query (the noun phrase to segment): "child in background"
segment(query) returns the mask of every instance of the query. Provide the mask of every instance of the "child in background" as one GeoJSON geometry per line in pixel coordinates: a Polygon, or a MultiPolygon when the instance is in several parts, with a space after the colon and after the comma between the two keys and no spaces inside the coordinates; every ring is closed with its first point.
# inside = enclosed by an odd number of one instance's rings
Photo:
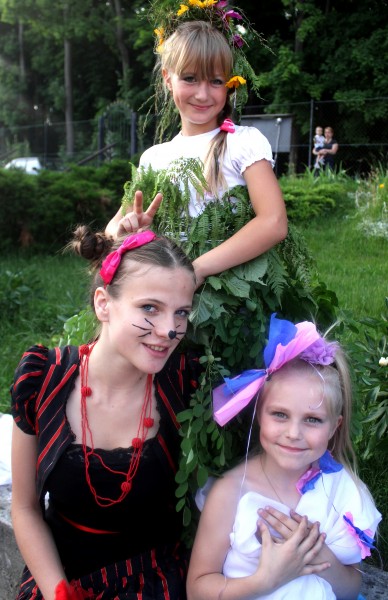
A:
{"type": "Polygon", "coordinates": [[[318,153],[323,147],[325,140],[323,133],[323,129],[321,126],[317,126],[315,130],[315,134],[313,138],[313,153],[315,156],[314,170],[319,169],[323,166],[324,162],[323,157],[319,156],[318,153]]]}
{"type": "MultiPolygon", "coordinates": [[[[202,284],[209,275],[216,274],[257,257],[281,241],[287,235],[287,220],[285,207],[281,191],[273,171],[272,151],[268,141],[255,127],[237,126],[232,121],[231,94],[237,95],[246,82],[239,72],[234,75],[234,64],[245,64],[237,59],[242,54],[243,36],[233,32],[233,21],[244,23],[240,14],[221,2],[208,2],[202,3],[188,2],[187,6],[172,2],[173,11],[169,13],[167,7],[162,14],[165,21],[158,29],[158,73],[163,85],[157,99],[163,106],[161,119],[165,121],[172,105],[179,112],[181,131],[172,140],[149,148],[140,158],[140,171],[149,167],[156,171],[167,169],[179,159],[197,159],[203,163],[206,186],[200,195],[194,187],[190,188],[191,197],[188,209],[191,217],[199,215],[208,202],[221,198],[225,192],[236,186],[246,186],[255,216],[235,234],[195,260],[194,265],[198,286],[202,284]]],[[[108,225],[107,232],[114,236],[119,232],[132,231],[132,227],[120,210],[108,225]]]]}
{"type": "Polygon", "coordinates": [[[191,558],[188,577],[188,600],[224,600],[266,598],[270,599],[309,598],[316,600],[356,599],[361,586],[361,576],[357,565],[374,547],[373,537],[381,517],[366,487],[357,477],[349,431],[352,400],[348,367],[339,345],[327,341],[319,335],[313,323],[305,322],[295,325],[272,315],[268,344],[264,353],[266,369],[249,371],[225,383],[214,391],[214,408],[216,421],[222,426],[259,394],[256,407],[259,432],[259,450],[242,464],[228,472],[214,484],[205,503],[191,558]],[[320,551],[307,562],[297,575],[292,571],[294,561],[305,541],[300,546],[298,535],[307,517],[312,528],[318,523],[325,541],[320,551]],[[313,565],[320,565],[320,571],[311,571],[313,565]]]}

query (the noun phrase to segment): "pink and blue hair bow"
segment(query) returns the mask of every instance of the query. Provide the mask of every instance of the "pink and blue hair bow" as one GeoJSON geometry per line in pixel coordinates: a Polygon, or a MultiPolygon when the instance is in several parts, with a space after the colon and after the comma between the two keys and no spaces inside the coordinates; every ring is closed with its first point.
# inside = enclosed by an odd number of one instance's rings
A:
{"type": "Polygon", "coordinates": [[[327,342],[321,336],[312,322],[305,321],[297,324],[278,318],[273,314],[270,321],[269,336],[268,342],[264,350],[264,359],[265,369],[256,369],[248,370],[233,378],[224,378],[224,383],[213,390],[213,407],[214,419],[219,425],[223,426],[247,406],[252,399],[256,397],[268,377],[288,362],[297,357],[315,364],[327,365],[332,363],[338,346],[335,342],[327,342]]]}

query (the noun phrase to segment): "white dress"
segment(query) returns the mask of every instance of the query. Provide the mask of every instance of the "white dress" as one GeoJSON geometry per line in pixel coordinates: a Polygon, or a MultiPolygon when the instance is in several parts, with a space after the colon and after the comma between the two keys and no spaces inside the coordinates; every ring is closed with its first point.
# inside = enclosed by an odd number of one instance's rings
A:
{"type": "MultiPolygon", "coordinates": [[[[352,564],[359,563],[363,556],[363,546],[355,530],[345,522],[343,515],[351,513],[354,525],[361,530],[366,531],[373,538],[381,516],[367,493],[359,490],[346,470],[329,473],[320,473],[319,479],[315,480],[314,487],[303,494],[295,510],[299,515],[307,515],[311,522],[320,521],[320,531],[327,534],[326,543],[342,564],[352,564]]],[[[289,507],[252,491],[243,492],[238,505],[233,530],[230,536],[231,545],[224,564],[223,573],[228,577],[235,578],[253,574],[257,568],[262,546],[256,537],[258,517],[257,509],[271,506],[289,515],[289,507]]],[[[303,598],[314,600],[335,600],[335,595],[330,584],[319,575],[309,575],[297,578],[268,595],[259,597],[274,600],[299,600],[303,598]]]]}
{"type": "MultiPolygon", "coordinates": [[[[235,125],[235,133],[227,133],[227,145],[224,157],[223,172],[229,190],[238,185],[246,185],[243,175],[245,169],[254,163],[261,160],[268,160],[273,167],[272,150],[266,137],[255,127],[241,126],[235,125]]],[[[204,162],[208,149],[209,143],[220,130],[218,128],[209,132],[194,136],[184,136],[180,133],[170,141],[153,146],[145,151],[140,158],[139,167],[146,169],[150,166],[154,171],[165,170],[169,168],[172,162],[182,158],[194,158],[204,162]]],[[[195,190],[191,186],[191,201],[189,207],[189,216],[194,217],[201,213],[205,204],[214,198],[207,193],[204,198],[198,199],[195,190]]],[[[222,195],[222,189],[219,194],[222,195]]]]}

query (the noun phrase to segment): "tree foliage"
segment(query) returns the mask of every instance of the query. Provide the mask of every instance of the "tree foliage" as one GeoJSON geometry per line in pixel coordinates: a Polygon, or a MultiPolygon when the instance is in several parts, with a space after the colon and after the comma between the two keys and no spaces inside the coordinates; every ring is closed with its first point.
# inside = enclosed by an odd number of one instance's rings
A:
{"type": "MultiPolygon", "coordinates": [[[[137,112],[153,92],[152,73],[155,58],[153,54],[153,30],[156,25],[148,20],[150,3],[145,0],[112,0],[102,3],[97,0],[63,0],[56,4],[48,0],[0,0],[0,126],[11,126],[41,123],[47,118],[63,122],[66,108],[64,84],[64,40],[71,41],[73,118],[77,120],[92,119],[113,101],[124,100],[137,112]]],[[[268,0],[258,3],[240,0],[238,4],[255,28],[267,40],[267,45],[252,43],[245,51],[260,80],[260,99],[251,93],[248,104],[266,103],[268,112],[289,112],[291,103],[333,99],[339,102],[339,113],[346,118],[348,133],[363,130],[359,115],[367,124],[384,125],[388,113],[387,102],[368,104],[368,98],[388,96],[388,77],[385,63],[388,50],[387,0],[268,0]]],[[[302,134],[309,127],[308,108],[302,106],[293,110],[302,134]]],[[[174,5],[173,0],[167,0],[170,7],[174,5]]]]}

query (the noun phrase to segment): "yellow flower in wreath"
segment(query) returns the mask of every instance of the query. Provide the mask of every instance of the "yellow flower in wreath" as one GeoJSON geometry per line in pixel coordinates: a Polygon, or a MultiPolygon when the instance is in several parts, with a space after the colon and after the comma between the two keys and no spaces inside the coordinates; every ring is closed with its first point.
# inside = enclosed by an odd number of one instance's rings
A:
{"type": "Polygon", "coordinates": [[[245,85],[246,84],[246,80],[243,77],[239,76],[233,76],[227,81],[225,85],[229,88],[237,88],[241,85],[245,85]]]}
{"type": "Polygon", "coordinates": [[[218,2],[218,0],[189,0],[189,3],[191,6],[195,6],[199,8],[206,8],[212,6],[218,2]]]}
{"type": "Polygon", "coordinates": [[[162,50],[164,42],[164,31],[165,31],[163,27],[161,27],[153,30],[158,39],[158,45],[156,49],[156,52],[160,53],[162,50]]]}
{"type": "Polygon", "coordinates": [[[187,5],[181,3],[180,8],[177,12],[177,16],[181,16],[183,14],[190,9],[189,8],[187,5]]]}

